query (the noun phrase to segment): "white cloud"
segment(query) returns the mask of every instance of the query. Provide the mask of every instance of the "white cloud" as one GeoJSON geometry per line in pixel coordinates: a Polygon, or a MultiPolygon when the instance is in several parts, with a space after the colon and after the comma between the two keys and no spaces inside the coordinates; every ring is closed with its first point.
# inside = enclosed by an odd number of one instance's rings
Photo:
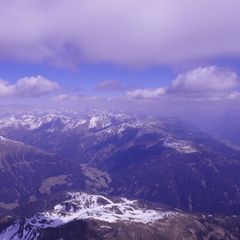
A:
{"type": "Polygon", "coordinates": [[[183,74],[178,75],[176,79],[175,78],[168,89],[168,92],[179,93],[199,93],[203,92],[205,93],[218,92],[222,92],[234,90],[240,84],[238,75],[234,72],[227,70],[228,69],[219,68],[215,66],[209,66],[207,67],[200,67],[189,71],[183,74]]]}
{"type": "Polygon", "coordinates": [[[19,97],[37,97],[49,94],[53,92],[59,88],[59,85],[55,82],[49,80],[40,75],[36,77],[25,77],[20,79],[14,84],[10,84],[10,83],[6,81],[0,80],[0,96],[10,97],[14,96],[19,97]]]}
{"type": "Polygon", "coordinates": [[[165,88],[160,88],[152,89],[148,88],[150,89],[136,89],[132,91],[129,91],[125,94],[127,94],[127,96],[134,98],[135,98],[152,99],[160,97],[160,96],[165,94],[166,90],[165,88]]]}
{"type": "Polygon", "coordinates": [[[106,80],[102,82],[97,85],[96,88],[97,91],[122,91],[124,88],[120,81],[116,80],[106,80]]]}
{"type": "Polygon", "coordinates": [[[234,72],[223,68],[219,68],[216,66],[208,66],[206,67],[199,67],[195,69],[190,70],[185,73],[179,75],[171,82],[169,87],[163,88],[161,87],[149,89],[137,89],[130,91],[126,93],[127,96],[132,98],[153,99],[160,99],[167,101],[172,101],[176,102],[179,101],[218,101],[232,99],[238,99],[240,95],[239,90],[240,85],[239,76],[234,72]]]}

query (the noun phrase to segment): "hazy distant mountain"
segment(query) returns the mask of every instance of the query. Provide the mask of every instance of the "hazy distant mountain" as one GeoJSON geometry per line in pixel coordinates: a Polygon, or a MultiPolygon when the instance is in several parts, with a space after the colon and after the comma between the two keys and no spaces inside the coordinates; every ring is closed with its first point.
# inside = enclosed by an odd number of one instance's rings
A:
{"type": "Polygon", "coordinates": [[[211,121],[208,121],[206,125],[204,126],[206,130],[214,134],[220,139],[222,139],[230,144],[234,144],[238,146],[240,150],[240,124],[240,112],[232,110],[231,112],[230,110],[223,113],[218,116],[211,121]]]}

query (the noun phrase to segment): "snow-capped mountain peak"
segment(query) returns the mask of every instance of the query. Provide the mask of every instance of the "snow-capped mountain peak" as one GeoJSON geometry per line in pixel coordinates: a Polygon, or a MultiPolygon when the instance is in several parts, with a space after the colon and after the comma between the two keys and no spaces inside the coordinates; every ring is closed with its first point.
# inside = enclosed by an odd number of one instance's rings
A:
{"type": "Polygon", "coordinates": [[[143,209],[138,206],[137,201],[122,198],[118,201],[113,201],[103,196],[99,195],[91,195],[84,193],[68,193],[69,200],[55,206],[53,210],[48,212],[43,213],[43,216],[49,219],[51,219],[54,226],[59,223],[60,218],[62,222],[70,221],[73,219],[86,219],[91,218],[103,221],[110,222],[124,221],[137,222],[147,223],[156,221],[173,213],[167,212],[160,212],[153,210],[149,210],[143,209]]]}
{"type": "Polygon", "coordinates": [[[69,113],[71,112],[65,113],[60,112],[52,113],[35,113],[31,114],[25,113],[19,113],[11,115],[7,115],[0,119],[0,129],[13,128],[18,129],[23,128],[29,130],[33,130],[38,129],[44,126],[44,125],[58,121],[62,124],[62,129],[73,129],[78,127],[81,125],[85,125],[87,129],[100,128],[104,128],[111,125],[113,121],[122,119],[127,117],[122,114],[114,114],[106,112],[94,111],[84,113],[69,113]]]}
{"type": "Polygon", "coordinates": [[[169,211],[164,211],[148,209],[138,206],[137,201],[121,198],[117,200],[110,200],[109,198],[99,195],[93,195],[81,192],[71,192],[66,195],[67,199],[59,204],[55,205],[51,210],[36,214],[33,217],[25,219],[24,223],[19,221],[10,226],[0,234],[0,239],[7,240],[12,239],[17,240],[36,239],[41,229],[47,228],[54,228],[76,220],[85,219],[91,219],[110,223],[121,222],[131,222],[147,224],[149,223],[153,223],[166,217],[176,215],[176,213],[169,211]]]}

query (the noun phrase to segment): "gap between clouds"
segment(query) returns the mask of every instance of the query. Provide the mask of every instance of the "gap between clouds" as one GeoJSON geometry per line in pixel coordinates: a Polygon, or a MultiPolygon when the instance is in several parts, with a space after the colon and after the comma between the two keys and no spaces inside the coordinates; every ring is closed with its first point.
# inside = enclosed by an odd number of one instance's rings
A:
{"type": "MultiPolygon", "coordinates": [[[[180,74],[172,81],[168,87],[164,88],[160,87],[156,88],[140,89],[135,89],[126,91],[126,87],[123,86],[120,81],[114,80],[108,81],[104,81],[96,86],[95,90],[102,91],[121,91],[126,94],[119,97],[123,98],[142,99],[146,100],[150,99],[154,100],[161,99],[176,101],[180,99],[198,101],[207,100],[236,99],[240,97],[240,90],[239,92],[240,83],[239,76],[234,72],[224,68],[220,68],[216,66],[208,66],[206,67],[200,67],[187,71],[186,73],[180,74]]],[[[35,77],[25,77],[18,80],[14,85],[4,80],[0,80],[0,97],[39,97],[51,94],[54,94],[54,101],[75,101],[91,99],[91,101],[98,100],[98,96],[85,96],[82,94],[72,94],[63,89],[62,88],[59,94],[60,87],[57,82],[52,81],[40,75],[35,77]]],[[[111,101],[116,97],[106,98],[111,101]]]]}
{"type": "Polygon", "coordinates": [[[95,90],[108,92],[117,91],[125,92],[125,95],[112,97],[87,96],[81,95],[74,95],[63,93],[54,97],[54,100],[62,102],[66,101],[73,103],[79,101],[99,101],[104,99],[109,102],[120,101],[134,100],[134,101],[143,100],[157,101],[159,100],[171,102],[186,101],[198,102],[205,101],[210,101],[231,100],[240,99],[240,80],[238,75],[233,71],[215,66],[208,66],[204,67],[199,67],[178,75],[170,84],[167,88],[160,87],[154,88],[139,88],[126,91],[127,88],[122,86],[121,82],[116,80],[104,81],[96,86],[95,90]]]}

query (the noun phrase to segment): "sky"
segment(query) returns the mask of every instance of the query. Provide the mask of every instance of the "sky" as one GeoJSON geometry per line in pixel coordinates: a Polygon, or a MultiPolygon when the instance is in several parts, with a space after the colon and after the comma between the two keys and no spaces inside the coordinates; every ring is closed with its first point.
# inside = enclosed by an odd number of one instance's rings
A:
{"type": "Polygon", "coordinates": [[[239,0],[140,0],[33,0],[0,0],[0,106],[14,106],[51,107],[106,108],[136,111],[180,111],[184,109],[233,107],[237,108],[240,100],[240,27],[239,0]]]}

